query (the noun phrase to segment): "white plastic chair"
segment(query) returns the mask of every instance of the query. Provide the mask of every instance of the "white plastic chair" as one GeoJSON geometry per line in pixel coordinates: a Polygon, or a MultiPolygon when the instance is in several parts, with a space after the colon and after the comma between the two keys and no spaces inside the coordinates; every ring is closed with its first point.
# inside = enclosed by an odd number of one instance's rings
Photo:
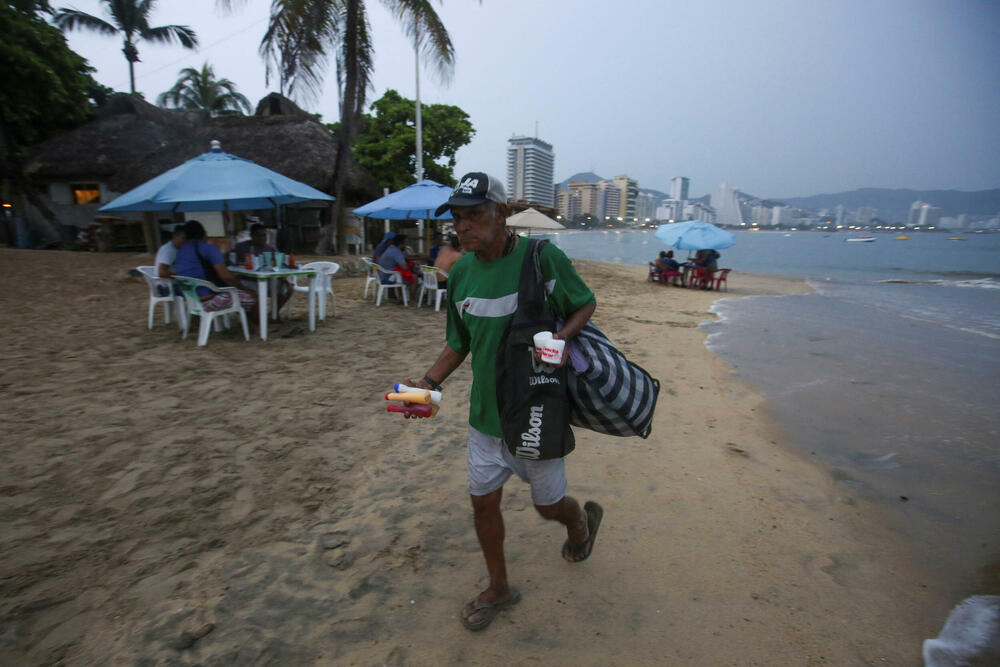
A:
{"type": "Polygon", "coordinates": [[[378,275],[377,285],[376,306],[380,306],[383,294],[386,290],[395,289],[399,289],[401,293],[404,307],[408,305],[408,293],[407,286],[403,280],[402,274],[398,270],[386,271],[377,264],[373,264],[378,275]],[[391,282],[386,284],[381,281],[383,276],[389,277],[391,282]]]}
{"type": "Polygon", "coordinates": [[[164,320],[166,324],[171,324],[171,311],[173,307],[176,311],[178,325],[182,328],[185,315],[184,302],[183,297],[175,295],[173,287],[170,280],[159,278],[156,267],[152,266],[140,266],[136,269],[142,274],[147,283],[150,293],[150,297],[148,313],[148,328],[152,329],[154,324],[156,305],[162,303],[164,307],[164,320]],[[168,296],[160,296],[159,291],[160,286],[167,290],[168,296]]]}
{"type": "Polygon", "coordinates": [[[375,267],[375,263],[369,258],[362,258],[362,259],[366,266],[366,280],[364,290],[364,298],[367,299],[369,288],[372,283],[378,283],[378,276],[375,267]]]}
{"type": "MultiPolygon", "coordinates": [[[[316,271],[314,298],[316,299],[316,312],[319,319],[324,321],[326,313],[326,294],[330,295],[333,307],[332,312],[336,317],[336,308],[334,292],[332,285],[332,277],[340,268],[338,263],[326,261],[317,261],[305,264],[300,268],[316,271]]],[[[302,293],[309,294],[309,285],[301,286],[297,284],[296,275],[291,277],[294,292],[302,293]]]]}
{"type": "Polygon", "coordinates": [[[423,279],[418,296],[417,308],[421,306],[423,299],[426,293],[428,306],[433,293],[435,300],[435,312],[439,311],[442,298],[446,295],[446,289],[439,286],[438,275],[442,272],[438,268],[430,266],[425,266],[421,268],[423,279]]]}
{"type": "Polygon", "coordinates": [[[186,339],[190,325],[190,317],[195,314],[201,317],[199,330],[198,345],[203,347],[207,342],[208,337],[215,316],[221,316],[228,328],[228,313],[235,313],[239,315],[243,329],[245,339],[249,341],[249,331],[247,317],[234,287],[219,287],[210,282],[189,277],[179,277],[175,279],[180,286],[186,302],[187,310],[187,316],[182,337],[186,339]],[[197,293],[197,287],[205,287],[216,293],[231,293],[232,304],[227,308],[215,311],[205,311],[202,302],[197,293]]]}

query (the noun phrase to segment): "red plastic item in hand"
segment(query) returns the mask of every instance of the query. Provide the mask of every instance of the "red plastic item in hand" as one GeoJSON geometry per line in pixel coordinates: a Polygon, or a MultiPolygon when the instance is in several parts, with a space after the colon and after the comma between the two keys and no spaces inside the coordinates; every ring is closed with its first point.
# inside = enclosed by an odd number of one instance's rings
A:
{"type": "Polygon", "coordinates": [[[401,405],[390,404],[386,406],[388,412],[396,412],[419,417],[431,417],[433,414],[433,406],[428,404],[401,405]]]}
{"type": "Polygon", "coordinates": [[[288,254],[288,258],[287,260],[289,269],[290,268],[296,268],[294,253],[290,252],[288,254]]]}

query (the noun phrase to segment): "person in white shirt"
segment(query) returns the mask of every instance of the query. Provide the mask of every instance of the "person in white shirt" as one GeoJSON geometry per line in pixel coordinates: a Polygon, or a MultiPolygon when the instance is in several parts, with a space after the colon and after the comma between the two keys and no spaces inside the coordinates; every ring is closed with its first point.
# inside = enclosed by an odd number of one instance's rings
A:
{"type": "Polygon", "coordinates": [[[159,249],[156,256],[155,263],[158,277],[163,278],[172,278],[174,275],[174,264],[176,257],[178,248],[185,243],[186,237],[183,225],[177,225],[174,229],[171,240],[163,244],[159,249]]]}

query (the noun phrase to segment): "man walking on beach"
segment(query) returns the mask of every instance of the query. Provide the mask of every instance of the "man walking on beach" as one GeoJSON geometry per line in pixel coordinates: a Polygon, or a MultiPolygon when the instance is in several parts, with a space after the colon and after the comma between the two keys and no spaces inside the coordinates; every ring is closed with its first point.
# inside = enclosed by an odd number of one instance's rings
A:
{"type": "MultiPolygon", "coordinates": [[[[407,384],[435,390],[472,353],[473,383],[470,396],[468,455],[468,487],[474,512],[474,522],[489,574],[489,586],[465,605],[460,620],[470,631],[486,628],[499,611],[518,602],[521,594],[508,583],[503,547],[504,526],[500,508],[503,486],[512,473],[530,484],[533,504],[543,518],[564,524],[568,533],[561,554],[568,562],[583,562],[591,553],[604,510],[596,502],[588,502],[582,509],[576,500],[566,495],[567,483],[563,458],[538,461],[515,458],[504,445],[496,397],[495,374],[496,353],[506,326],[516,310],[519,279],[527,245],[506,228],[507,209],[504,188],[496,178],[480,172],[465,174],[447,202],[435,212],[437,216],[450,209],[461,245],[467,254],[454,264],[448,278],[446,347],[420,382],[407,384]]],[[[553,338],[568,340],[580,332],[595,310],[596,300],[563,252],[551,244],[545,244],[539,256],[542,273],[553,309],[565,323],[553,338]]]]}

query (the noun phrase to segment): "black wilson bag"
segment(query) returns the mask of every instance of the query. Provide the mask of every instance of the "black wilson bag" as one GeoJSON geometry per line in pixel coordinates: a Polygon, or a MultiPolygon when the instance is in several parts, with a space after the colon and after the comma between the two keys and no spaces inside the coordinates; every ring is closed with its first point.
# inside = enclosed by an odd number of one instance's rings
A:
{"type": "Polygon", "coordinates": [[[575,448],[575,440],[569,424],[570,408],[567,392],[567,367],[557,368],[534,360],[533,336],[539,331],[556,331],[556,316],[547,300],[539,263],[539,251],[546,241],[523,239],[528,245],[520,276],[517,308],[500,342],[496,363],[496,382],[497,400],[504,442],[513,456],[526,459],[540,460],[564,457],[575,448]]]}
{"type": "Polygon", "coordinates": [[[572,400],[571,424],[615,436],[639,436],[645,439],[649,436],[660,385],[647,371],[628,360],[594,324],[588,323],[575,338],[568,342],[566,349],[570,356],[568,379],[569,394],[572,400]]]}

